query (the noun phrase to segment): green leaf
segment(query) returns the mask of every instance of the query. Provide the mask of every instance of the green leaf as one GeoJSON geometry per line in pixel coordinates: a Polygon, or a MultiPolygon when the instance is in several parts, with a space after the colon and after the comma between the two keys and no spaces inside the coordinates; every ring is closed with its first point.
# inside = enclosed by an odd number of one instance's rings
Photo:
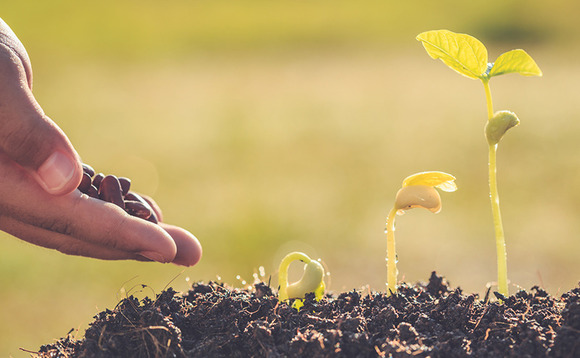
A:
{"type": "Polygon", "coordinates": [[[407,177],[403,180],[402,187],[412,186],[417,185],[425,185],[434,187],[438,187],[444,191],[452,192],[458,189],[455,183],[456,178],[452,175],[444,172],[436,171],[429,171],[427,172],[423,172],[417,173],[407,177]]]}
{"type": "Polygon", "coordinates": [[[466,34],[460,34],[445,30],[435,30],[421,33],[417,36],[417,40],[421,41],[428,54],[434,59],[440,59],[448,66],[460,74],[473,79],[482,79],[487,69],[488,54],[484,45],[478,39],[466,34]]]}
{"type": "Polygon", "coordinates": [[[508,73],[518,73],[525,76],[542,76],[542,72],[533,59],[523,50],[517,49],[506,52],[500,55],[493,65],[488,75],[490,77],[496,76],[508,73]]]}

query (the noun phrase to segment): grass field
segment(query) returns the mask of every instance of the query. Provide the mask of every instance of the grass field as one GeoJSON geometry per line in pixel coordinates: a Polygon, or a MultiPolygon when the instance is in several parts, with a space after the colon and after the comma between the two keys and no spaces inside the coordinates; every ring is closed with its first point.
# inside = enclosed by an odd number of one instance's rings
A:
{"type": "Polygon", "coordinates": [[[488,2],[485,8],[453,1],[392,6],[382,1],[228,1],[219,3],[211,1],[115,1],[68,6],[65,1],[23,1],[3,6],[1,17],[13,27],[29,50],[35,72],[35,95],[49,116],[63,128],[83,158],[99,171],[130,177],[136,190],[154,196],[164,210],[166,221],[183,226],[197,235],[205,249],[201,264],[187,270],[169,265],[101,261],[67,256],[26,244],[3,233],[0,239],[0,356],[28,356],[17,348],[34,350],[73,329],[84,329],[96,312],[114,306],[127,292],[151,296],[169,284],[183,291],[191,281],[219,279],[240,286],[263,266],[275,285],[278,262],[285,253],[297,249],[324,260],[331,274],[330,290],[337,292],[367,286],[382,291],[386,280],[384,222],[402,178],[422,170],[444,170],[457,176],[459,191],[443,195],[443,211],[437,215],[416,210],[398,219],[397,240],[401,278],[407,281],[425,280],[434,269],[465,291],[482,293],[495,278],[495,248],[487,190],[486,144],[482,133],[486,115],[482,85],[459,76],[428,57],[414,36],[422,31],[444,27],[478,36],[489,46],[491,58],[514,47],[525,47],[543,69],[544,78],[527,78],[511,75],[492,80],[495,108],[514,110],[523,124],[507,135],[499,150],[499,181],[507,243],[511,290],[539,285],[556,295],[577,286],[580,276],[579,258],[580,170],[577,85],[580,81],[579,44],[573,15],[579,6],[570,1],[552,2],[549,8],[540,1],[488,2]]]}

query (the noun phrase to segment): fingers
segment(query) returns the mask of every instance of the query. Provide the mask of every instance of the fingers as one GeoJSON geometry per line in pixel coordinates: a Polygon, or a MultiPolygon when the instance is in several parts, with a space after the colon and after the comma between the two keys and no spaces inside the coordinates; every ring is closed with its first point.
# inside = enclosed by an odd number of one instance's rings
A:
{"type": "Polygon", "coordinates": [[[16,35],[6,23],[0,18],[0,43],[10,48],[18,57],[24,68],[27,80],[28,87],[32,89],[33,78],[32,75],[32,70],[28,54],[23,45],[16,35]]]}
{"type": "Polygon", "coordinates": [[[173,263],[184,266],[194,266],[199,262],[202,256],[202,248],[199,242],[195,236],[189,232],[179,227],[163,223],[158,224],[170,235],[176,244],[177,248],[177,253],[173,261],[173,263]]]}
{"type": "Polygon", "coordinates": [[[8,233],[32,244],[50,249],[54,249],[66,254],[109,260],[140,259],[139,255],[129,252],[119,250],[111,249],[76,239],[69,236],[27,224],[11,217],[0,217],[0,227],[8,233]]]}
{"type": "Polygon", "coordinates": [[[8,155],[11,159],[27,169],[44,189],[51,194],[60,195],[71,192],[78,186],[82,176],[82,170],[79,157],[66,136],[51,119],[45,115],[32,94],[32,73],[27,54],[20,42],[4,22],[0,21],[0,88],[0,97],[2,101],[0,108],[0,150],[8,155]]]}
{"type": "MultiPolygon", "coordinates": [[[[166,260],[160,259],[159,255],[155,252],[151,257],[147,257],[148,253],[143,254],[118,249],[114,249],[75,238],[69,235],[59,233],[24,223],[11,217],[4,216],[0,216],[0,227],[8,233],[32,244],[43,247],[56,250],[65,254],[87,257],[106,260],[127,260],[152,261],[165,262],[166,260]]],[[[201,257],[202,249],[198,241],[192,234],[181,228],[174,226],[163,224],[165,230],[173,239],[177,247],[177,253],[171,262],[178,265],[185,266],[192,266],[198,263],[201,257]]]]}
{"type": "Polygon", "coordinates": [[[76,191],[67,195],[56,197],[44,193],[45,197],[39,197],[34,203],[34,207],[14,208],[10,210],[12,222],[5,218],[5,225],[2,229],[31,243],[58,250],[65,253],[107,259],[134,258],[139,255],[158,262],[165,263],[172,262],[177,255],[177,245],[170,235],[159,226],[139,218],[133,217],[115,205],[91,198],[76,191]],[[34,230],[14,224],[14,221],[21,222],[40,230],[34,230]],[[93,249],[100,246],[100,250],[93,249]]]}
{"type": "MultiPolygon", "coordinates": [[[[76,190],[63,196],[54,196],[47,193],[19,166],[15,164],[4,154],[0,152],[0,215],[37,227],[77,239],[81,241],[115,250],[141,255],[158,262],[172,262],[176,254],[176,245],[170,235],[157,225],[129,215],[113,204],[90,198],[76,190]]],[[[65,242],[48,237],[32,238],[27,235],[24,239],[40,245],[66,251],[65,242]]],[[[0,228],[7,231],[24,230],[8,226],[0,228]]]]}
{"type": "Polygon", "coordinates": [[[193,234],[182,228],[168,224],[162,222],[163,218],[161,209],[155,201],[151,197],[140,194],[143,199],[149,204],[154,211],[159,221],[158,225],[164,229],[170,235],[177,245],[177,254],[173,262],[173,263],[184,266],[193,266],[201,260],[202,254],[202,247],[197,238],[193,234]]]}
{"type": "Polygon", "coordinates": [[[147,259],[164,263],[173,262],[180,265],[190,266],[196,264],[201,256],[201,247],[195,236],[183,229],[165,224],[161,226],[130,215],[116,205],[88,197],[76,190],[69,194],[61,196],[53,196],[42,190],[34,180],[20,167],[12,162],[4,154],[0,152],[0,229],[31,243],[60,251],[64,253],[103,259],[147,259]]]}

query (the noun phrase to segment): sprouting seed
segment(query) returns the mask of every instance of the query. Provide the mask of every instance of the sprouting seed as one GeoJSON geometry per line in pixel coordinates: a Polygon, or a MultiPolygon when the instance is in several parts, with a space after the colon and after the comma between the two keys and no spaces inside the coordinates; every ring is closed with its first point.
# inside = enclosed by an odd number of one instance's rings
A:
{"type": "Polygon", "coordinates": [[[386,225],[387,247],[387,296],[397,292],[397,282],[398,270],[396,266],[397,262],[397,258],[394,233],[395,231],[395,218],[397,214],[402,215],[407,210],[414,208],[423,208],[437,214],[441,209],[441,198],[438,191],[435,188],[448,192],[452,192],[456,190],[455,177],[447,173],[435,171],[417,173],[410,176],[405,179],[402,184],[402,188],[397,192],[394,205],[388,216],[386,225]]]}
{"type": "Polygon", "coordinates": [[[325,277],[324,267],[317,260],[313,260],[305,254],[301,252],[292,252],[284,257],[281,262],[279,268],[279,301],[285,301],[291,299],[298,299],[294,302],[293,307],[299,309],[302,305],[302,300],[306,294],[313,292],[317,300],[320,300],[324,294],[325,288],[324,275],[325,277]],[[305,264],[303,276],[299,281],[289,284],[288,281],[288,268],[293,261],[300,261],[305,264]]]}

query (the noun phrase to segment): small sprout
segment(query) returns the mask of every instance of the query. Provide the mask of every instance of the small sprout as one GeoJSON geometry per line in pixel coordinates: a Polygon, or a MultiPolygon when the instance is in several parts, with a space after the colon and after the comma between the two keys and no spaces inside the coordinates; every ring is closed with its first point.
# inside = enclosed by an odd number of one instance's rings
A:
{"type": "MultiPolygon", "coordinates": [[[[314,292],[316,300],[320,300],[324,294],[325,290],[324,276],[325,276],[324,268],[321,263],[315,260],[311,260],[306,254],[299,252],[292,252],[284,257],[281,262],[279,268],[279,301],[285,301],[289,299],[303,299],[307,293],[314,292]],[[288,268],[293,261],[301,261],[305,264],[303,276],[300,280],[288,285],[288,268]]],[[[302,306],[302,301],[296,300],[293,306],[298,309],[302,306]]]]}
{"type": "Polygon", "coordinates": [[[386,231],[387,239],[387,296],[397,292],[396,288],[398,271],[396,265],[397,259],[394,234],[395,228],[395,218],[397,214],[402,215],[407,210],[414,208],[423,208],[437,214],[441,209],[441,197],[435,187],[447,192],[452,192],[456,190],[455,177],[449,174],[442,172],[433,171],[418,173],[410,176],[405,179],[402,184],[402,188],[398,191],[393,208],[388,215],[386,231]]]}
{"type": "Polygon", "coordinates": [[[498,280],[499,292],[508,297],[507,258],[504,233],[499,204],[499,195],[497,187],[497,174],[496,155],[498,144],[507,130],[519,124],[519,120],[514,113],[507,111],[501,111],[494,114],[492,98],[489,84],[491,77],[512,73],[517,73],[524,76],[543,76],[542,71],[530,55],[521,49],[511,50],[500,55],[495,62],[488,62],[488,53],[486,47],[478,40],[470,35],[455,33],[448,30],[435,30],[421,33],[415,38],[420,41],[430,57],[434,59],[439,59],[452,69],[463,76],[482,81],[485,93],[488,119],[485,129],[485,133],[489,146],[489,160],[488,165],[489,175],[490,199],[495,231],[498,268],[498,280]]]}

